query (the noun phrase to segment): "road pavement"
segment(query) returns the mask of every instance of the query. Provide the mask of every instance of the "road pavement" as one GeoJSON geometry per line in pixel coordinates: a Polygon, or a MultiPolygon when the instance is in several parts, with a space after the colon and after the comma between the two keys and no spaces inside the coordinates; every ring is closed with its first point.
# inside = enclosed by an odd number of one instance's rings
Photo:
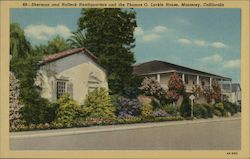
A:
{"type": "Polygon", "coordinates": [[[11,150],[228,150],[226,149],[235,150],[240,150],[241,129],[240,118],[233,118],[229,119],[212,119],[189,121],[183,121],[139,124],[123,125],[109,126],[103,126],[88,128],[78,128],[58,130],[36,131],[31,132],[11,133],[10,144],[11,150]]]}

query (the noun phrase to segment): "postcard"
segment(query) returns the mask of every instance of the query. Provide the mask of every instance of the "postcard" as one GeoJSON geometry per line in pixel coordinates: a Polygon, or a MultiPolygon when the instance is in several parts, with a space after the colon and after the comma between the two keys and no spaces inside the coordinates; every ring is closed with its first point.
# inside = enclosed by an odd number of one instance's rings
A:
{"type": "Polygon", "coordinates": [[[135,1],[123,0],[117,1],[57,0],[53,1],[43,0],[38,1],[34,0],[18,1],[0,1],[1,28],[0,63],[1,73],[0,142],[0,158],[249,158],[249,47],[249,0],[238,1],[234,0],[206,1],[202,0],[186,1],[153,1],[147,0],[135,1]]]}

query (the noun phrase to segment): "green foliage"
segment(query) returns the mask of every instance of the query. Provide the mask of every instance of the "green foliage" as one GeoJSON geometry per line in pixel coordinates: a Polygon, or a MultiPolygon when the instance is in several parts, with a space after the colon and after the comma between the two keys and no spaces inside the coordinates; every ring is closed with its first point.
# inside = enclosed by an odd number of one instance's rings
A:
{"type": "Polygon", "coordinates": [[[224,106],[223,103],[216,103],[214,106],[214,108],[222,112],[224,110],[224,106]]]}
{"type": "Polygon", "coordinates": [[[34,85],[36,76],[37,75],[37,71],[39,68],[38,61],[40,60],[40,56],[28,56],[25,58],[20,58],[14,57],[12,58],[10,63],[11,67],[11,71],[13,71],[17,78],[20,82],[20,99],[21,103],[25,106],[21,109],[21,113],[23,118],[27,124],[32,124],[45,123],[47,122],[46,115],[45,115],[47,112],[46,107],[49,103],[48,100],[41,98],[40,93],[41,89],[38,86],[34,85]]]}
{"type": "Polygon", "coordinates": [[[221,110],[220,112],[218,109],[215,109],[214,111],[214,115],[219,116],[219,117],[222,116],[221,110]]]}
{"type": "Polygon", "coordinates": [[[207,117],[212,118],[214,113],[214,110],[212,105],[208,104],[204,104],[202,105],[206,108],[207,112],[207,117]]]}
{"type": "Polygon", "coordinates": [[[40,44],[40,45],[35,46],[34,53],[38,55],[47,55],[56,53],[70,49],[70,45],[61,37],[58,34],[56,37],[49,41],[48,41],[47,45],[40,44]]]}
{"type": "Polygon", "coordinates": [[[82,9],[81,16],[78,22],[78,26],[80,31],[84,30],[85,32],[86,39],[84,43],[86,48],[90,50],[98,57],[98,61],[105,67],[108,73],[108,77],[109,87],[111,91],[111,94],[120,94],[135,81],[131,80],[133,70],[132,65],[135,61],[133,53],[131,49],[136,45],[134,44],[135,40],[133,35],[136,25],[135,12],[131,10],[125,9],[127,10],[116,8],[103,8],[105,9],[97,8],[90,8],[88,9],[82,9]]]}
{"type": "Polygon", "coordinates": [[[238,106],[236,104],[226,101],[223,102],[223,103],[225,110],[231,113],[231,115],[233,115],[238,112],[238,106]]]}
{"type": "Polygon", "coordinates": [[[163,106],[164,110],[169,114],[173,116],[177,116],[178,112],[178,108],[172,104],[167,104],[163,106]]]}
{"type": "Polygon", "coordinates": [[[85,33],[81,31],[75,31],[77,32],[72,32],[72,34],[68,40],[67,38],[67,41],[72,48],[79,48],[84,47],[84,46],[86,39],[85,33]]]}
{"type": "Polygon", "coordinates": [[[185,117],[189,117],[191,114],[191,105],[189,101],[189,97],[188,96],[184,96],[183,99],[183,101],[180,107],[180,112],[181,116],[185,117]]]}
{"type": "Polygon", "coordinates": [[[26,57],[31,54],[31,45],[29,41],[27,41],[23,30],[18,23],[11,23],[10,26],[10,54],[15,58],[22,58],[26,57]]]}
{"type": "Polygon", "coordinates": [[[206,108],[201,104],[194,104],[193,109],[193,113],[194,117],[199,118],[207,118],[208,117],[208,113],[206,108]]]}
{"type": "Polygon", "coordinates": [[[111,118],[115,117],[115,109],[113,105],[112,104],[111,99],[109,95],[107,90],[104,88],[98,88],[91,92],[89,92],[85,100],[83,108],[83,113],[84,111],[85,116],[92,118],[111,118]]]}
{"type": "Polygon", "coordinates": [[[77,103],[75,100],[71,99],[70,98],[69,94],[64,94],[57,100],[58,108],[56,111],[56,115],[55,122],[64,126],[68,127],[72,126],[73,122],[79,118],[81,114],[81,108],[77,103]]]}
{"type": "Polygon", "coordinates": [[[141,111],[141,116],[144,118],[149,118],[153,117],[153,106],[150,104],[142,104],[141,111]]]}

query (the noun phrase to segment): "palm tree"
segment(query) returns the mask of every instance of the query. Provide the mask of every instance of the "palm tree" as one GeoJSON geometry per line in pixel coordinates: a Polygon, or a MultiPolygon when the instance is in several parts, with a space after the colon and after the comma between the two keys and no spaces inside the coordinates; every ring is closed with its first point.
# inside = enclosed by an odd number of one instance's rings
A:
{"type": "Polygon", "coordinates": [[[84,46],[86,39],[85,33],[81,31],[75,31],[77,32],[72,32],[72,34],[68,40],[67,38],[67,41],[70,45],[72,48],[79,48],[84,46]]]}

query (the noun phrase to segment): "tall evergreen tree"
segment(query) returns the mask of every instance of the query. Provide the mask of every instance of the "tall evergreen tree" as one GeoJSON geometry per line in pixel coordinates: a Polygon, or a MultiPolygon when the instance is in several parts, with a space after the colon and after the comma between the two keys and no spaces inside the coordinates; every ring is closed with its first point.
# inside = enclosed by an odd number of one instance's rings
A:
{"type": "Polygon", "coordinates": [[[109,86],[112,94],[118,93],[122,93],[126,88],[130,86],[132,78],[132,72],[133,70],[132,65],[135,61],[133,53],[131,49],[135,47],[135,40],[133,35],[136,25],[137,27],[135,16],[136,13],[132,10],[123,9],[115,8],[110,9],[82,9],[81,16],[78,22],[78,26],[80,31],[84,30],[86,33],[85,47],[91,51],[97,56],[100,63],[107,69],[109,86]]]}
{"type": "Polygon", "coordinates": [[[13,23],[11,24],[10,25],[10,53],[12,56],[13,57],[25,57],[31,53],[31,46],[30,42],[26,40],[25,35],[23,30],[18,23],[13,23]]]}

